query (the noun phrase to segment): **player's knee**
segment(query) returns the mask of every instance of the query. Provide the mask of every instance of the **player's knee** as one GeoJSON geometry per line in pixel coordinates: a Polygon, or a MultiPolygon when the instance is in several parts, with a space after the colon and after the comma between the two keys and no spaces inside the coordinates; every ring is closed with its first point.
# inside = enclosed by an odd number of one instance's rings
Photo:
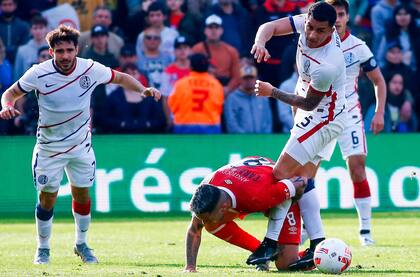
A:
{"type": "Polygon", "coordinates": [[[53,193],[41,192],[39,196],[39,204],[41,208],[47,211],[49,211],[53,209],[56,201],[57,195],[57,193],[53,193]]]}
{"type": "Polygon", "coordinates": [[[277,269],[280,271],[288,270],[288,267],[289,265],[297,260],[298,260],[298,256],[294,257],[286,255],[279,255],[275,263],[277,269]]]}
{"type": "Polygon", "coordinates": [[[350,159],[349,162],[349,169],[352,181],[355,182],[361,182],[366,179],[365,162],[363,157],[363,159],[359,158],[361,159],[350,159]]]}

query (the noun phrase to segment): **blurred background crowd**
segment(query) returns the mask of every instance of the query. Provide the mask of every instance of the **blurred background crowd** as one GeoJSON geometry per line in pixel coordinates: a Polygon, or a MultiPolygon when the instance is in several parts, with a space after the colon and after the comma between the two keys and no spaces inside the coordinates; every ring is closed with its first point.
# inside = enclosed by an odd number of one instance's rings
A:
{"type": "MultiPolygon", "coordinates": [[[[257,29],[261,24],[287,16],[306,12],[312,0],[85,0],[0,0],[0,94],[21,77],[32,65],[51,59],[45,37],[46,33],[60,23],[71,24],[80,29],[79,56],[92,59],[112,68],[130,74],[146,86],[153,86],[161,90],[164,97],[159,102],[133,94],[116,85],[100,85],[92,95],[92,131],[99,134],[196,133],[206,134],[223,133],[288,133],[294,123],[290,107],[273,99],[257,97],[253,94],[255,79],[267,81],[287,92],[294,93],[297,77],[295,62],[297,35],[292,35],[272,38],[266,46],[272,56],[267,62],[255,64],[250,52],[257,29]],[[75,13],[77,20],[56,20],[56,14],[70,14],[75,13]]],[[[420,0],[350,0],[350,27],[352,33],[366,42],[378,61],[387,85],[387,101],[385,117],[385,132],[419,132],[420,101],[420,0]]],[[[16,103],[22,114],[13,120],[0,122],[0,135],[34,135],[37,130],[38,107],[35,93],[31,93],[16,103]]],[[[357,88],[367,128],[374,113],[374,93],[371,81],[361,74],[357,88]]]]}

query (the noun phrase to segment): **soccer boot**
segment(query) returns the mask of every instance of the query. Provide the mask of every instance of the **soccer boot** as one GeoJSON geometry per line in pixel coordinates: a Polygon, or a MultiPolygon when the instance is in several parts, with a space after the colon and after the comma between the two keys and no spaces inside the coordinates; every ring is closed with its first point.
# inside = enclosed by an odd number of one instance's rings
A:
{"type": "Polygon", "coordinates": [[[247,264],[252,265],[256,265],[266,263],[266,262],[271,260],[272,261],[276,259],[278,254],[278,251],[277,242],[273,240],[265,238],[258,248],[249,256],[246,262],[247,264]]]}
{"type": "Polygon", "coordinates": [[[256,270],[259,271],[269,271],[269,265],[270,261],[267,261],[267,262],[259,264],[256,265],[256,270]]]}
{"type": "Polygon", "coordinates": [[[42,248],[37,248],[34,258],[34,264],[48,264],[49,262],[50,253],[50,249],[42,248]]]}
{"type": "Polygon", "coordinates": [[[314,269],[315,267],[314,260],[313,262],[314,252],[309,248],[304,251],[304,252],[298,255],[302,257],[300,259],[293,263],[292,263],[288,266],[289,270],[294,271],[305,271],[314,269]]]}
{"type": "Polygon", "coordinates": [[[370,233],[365,233],[367,234],[360,234],[360,237],[359,237],[361,245],[364,246],[371,246],[375,244],[375,242],[372,238],[370,233]]]}
{"type": "Polygon", "coordinates": [[[93,255],[92,249],[89,248],[86,243],[81,243],[83,244],[76,244],[74,248],[74,253],[80,257],[84,263],[90,264],[94,264],[98,263],[98,262],[97,258],[93,255]]]}

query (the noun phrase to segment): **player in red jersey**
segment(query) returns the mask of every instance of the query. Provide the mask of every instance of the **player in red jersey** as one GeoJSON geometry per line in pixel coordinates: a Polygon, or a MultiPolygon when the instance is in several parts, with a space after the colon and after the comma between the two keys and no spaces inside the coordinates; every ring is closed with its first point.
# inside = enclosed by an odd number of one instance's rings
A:
{"type": "MultiPolygon", "coordinates": [[[[237,218],[241,219],[248,214],[258,212],[269,213],[270,217],[276,216],[272,212],[276,207],[301,196],[306,186],[306,179],[299,177],[276,181],[273,174],[274,161],[263,157],[248,157],[238,162],[227,165],[217,170],[205,178],[195,192],[190,204],[190,209],[193,213],[190,225],[187,231],[186,240],[186,262],[185,271],[196,272],[196,262],[201,239],[201,234],[203,226],[209,232],[219,238],[244,249],[254,252],[260,245],[260,241],[256,238],[239,227],[233,220],[237,218]]],[[[283,228],[277,232],[279,253],[276,263],[277,269],[287,269],[288,265],[298,259],[298,245],[300,241],[300,215],[298,205],[293,203],[285,217],[275,219],[284,221],[283,228]]],[[[256,269],[264,269],[259,264],[256,269]]]]}

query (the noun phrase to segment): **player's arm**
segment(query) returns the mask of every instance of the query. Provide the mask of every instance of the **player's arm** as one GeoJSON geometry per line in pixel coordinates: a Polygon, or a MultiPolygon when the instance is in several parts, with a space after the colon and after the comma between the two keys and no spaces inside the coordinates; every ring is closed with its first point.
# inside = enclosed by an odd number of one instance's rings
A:
{"type": "Polygon", "coordinates": [[[189,272],[196,272],[196,263],[199,249],[201,241],[201,236],[204,225],[202,221],[193,215],[186,235],[186,263],[184,271],[189,272]]]}
{"type": "Polygon", "coordinates": [[[384,116],[386,100],[386,84],[382,74],[378,66],[371,71],[365,73],[373,84],[375,92],[376,102],[375,114],[372,120],[370,128],[374,134],[377,134],[383,130],[384,126],[384,116]]]}
{"type": "Polygon", "coordinates": [[[116,71],[113,71],[114,75],[115,74],[111,82],[115,84],[121,85],[123,87],[128,90],[135,91],[139,92],[145,96],[152,96],[157,101],[161,98],[161,94],[160,91],[155,88],[151,87],[146,88],[137,80],[133,77],[125,73],[116,71]]]}
{"type": "Polygon", "coordinates": [[[16,109],[14,107],[16,100],[27,94],[19,87],[18,82],[16,82],[4,92],[1,98],[1,106],[2,108],[0,112],[0,117],[1,119],[8,120],[20,115],[20,112],[16,109]]]}
{"type": "Polygon", "coordinates": [[[310,86],[309,87],[306,97],[304,97],[294,94],[290,94],[280,90],[271,85],[270,83],[257,80],[255,87],[255,91],[257,96],[261,96],[272,97],[292,106],[306,111],[310,111],[316,108],[321,101],[324,96],[324,93],[319,92],[314,89],[310,86]]]}
{"type": "Polygon", "coordinates": [[[274,36],[278,36],[287,35],[293,33],[293,29],[292,24],[289,17],[285,17],[280,19],[265,23],[260,26],[256,34],[254,45],[252,46],[251,53],[259,64],[262,60],[266,61],[271,57],[268,51],[265,47],[266,42],[270,40],[274,36]]]}

